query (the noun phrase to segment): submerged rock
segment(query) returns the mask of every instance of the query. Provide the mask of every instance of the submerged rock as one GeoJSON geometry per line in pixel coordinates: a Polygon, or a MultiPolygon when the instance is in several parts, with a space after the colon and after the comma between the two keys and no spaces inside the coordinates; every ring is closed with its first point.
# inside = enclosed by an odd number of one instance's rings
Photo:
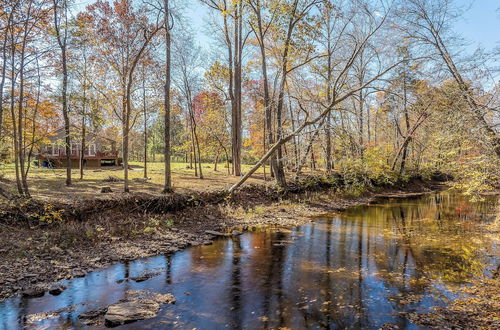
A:
{"type": "Polygon", "coordinates": [[[126,291],[125,296],[126,296],[125,301],[130,301],[142,299],[150,299],[155,301],[160,304],[168,304],[166,303],[172,304],[176,302],[176,298],[171,294],[161,294],[145,290],[130,290],[126,291]]]}
{"type": "Polygon", "coordinates": [[[145,273],[138,276],[132,277],[128,278],[136,282],[142,282],[147,280],[151,278],[159,275],[161,273],[157,272],[153,272],[155,273],[145,273]]]}
{"type": "Polygon", "coordinates": [[[49,287],[49,293],[53,295],[58,295],[62,293],[63,291],[67,289],[67,287],[63,285],[56,285],[49,287]]]}
{"type": "Polygon", "coordinates": [[[22,292],[22,296],[25,297],[30,298],[41,297],[45,294],[45,290],[43,288],[39,287],[35,287],[26,289],[22,292]]]}
{"type": "Polygon", "coordinates": [[[161,294],[143,290],[130,290],[126,292],[124,300],[116,304],[110,305],[107,309],[105,316],[105,325],[111,327],[133,322],[136,321],[155,317],[160,310],[161,305],[169,303],[173,304],[176,301],[174,296],[170,294],[161,294]]]}
{"type": "Polygon", "coordinates": [[[106,326],[116,326],[136,321],[155,317],[160,309],[160,304],[153,300],[147,299],[139,299],[139,300],[115,304],[109,306],[105,315],[105,322],[106,326]]]}
{"type": "Polygon", "coordinates": [[[102,308],[100,309],[84,312],[77,317],[80,319],[93,319],[105,314],[106,314],[107,310],[107,308],[102,308]]]}

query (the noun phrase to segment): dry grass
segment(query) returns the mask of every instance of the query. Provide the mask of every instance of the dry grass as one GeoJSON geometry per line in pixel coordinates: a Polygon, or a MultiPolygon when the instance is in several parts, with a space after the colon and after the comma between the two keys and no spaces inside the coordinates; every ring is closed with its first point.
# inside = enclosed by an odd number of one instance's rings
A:
{"type": "MultiPolygon", "coordinates": [[[[80,181],[78,168],[72,171],[73,185],[67,188],[65,184],[65,169],[52,169],[32,167],[28,179],[31,193],[34,198],[45,200],[56,199],[60,201],[70,200],[76,198],[94,198],[98,196],[109,196],[121,194],[123,190],[123,168],[117,167],[89,168],[85,170],[84,179],[80,181]],[[101,195],[99,189],[103,186],[109,186],[114,191],[110,194],[101,195]],[[119,178],[119,182],[110,182],[104,181],[111,176],[119,178]]],[[[220,163],[217,172],[214,171],[213,164],[204,163],[202,167],[204,176],[204,180],[194,177],[194,169],[188,169],[188,163],[172,163],[172,180],[175,193],[189,193],[220,190],[230,187],[233,183],[237,182],[239,178],[227,175],[227,169],[220,163]]],[[[164,170],[163,163],[148,163],[148,182],[137,182],[133,180],[145,177],[142,163],[132,162],[129,174],[131,192],[145,192],[156,195],[162,191],[164,179],[164,170]]],[[[15,175],[13,164],[3,165],[0,171],[4,178],[11,181],[13,189],[15,175]]],[[[254,183],[265,184],[262,168],[248,181],[254,183]]],[[[252,165],[243,165],[243,171],[248,171],[252,165]]]]}

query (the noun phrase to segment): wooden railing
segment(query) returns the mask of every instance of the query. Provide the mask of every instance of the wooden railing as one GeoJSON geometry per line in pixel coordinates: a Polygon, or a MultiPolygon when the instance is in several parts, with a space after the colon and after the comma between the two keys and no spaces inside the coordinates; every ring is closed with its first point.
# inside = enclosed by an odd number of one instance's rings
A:
{"type": "MultiPolygon", "coordinates": [[[[117,157],[118,155],[118,151],[96,151],[96,153],[94,154],[90,154],[89,152],[85,152],[84,157],[117,157]]],[[[62,157],[67,155],[66,154],[65,150],[59,150],[59,152],[55,154],[50,153],[41,151],[41,155],[44,157],[58,156],[62,157]]],[[[72,150],[70,154],[71,157],[81,156],[81,151],[79,150],[72,150]]]]}

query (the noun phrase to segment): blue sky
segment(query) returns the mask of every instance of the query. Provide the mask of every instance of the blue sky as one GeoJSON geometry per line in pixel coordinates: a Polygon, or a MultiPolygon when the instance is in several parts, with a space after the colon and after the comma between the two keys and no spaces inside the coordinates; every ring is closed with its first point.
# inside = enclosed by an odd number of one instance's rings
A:
{"type": "MultiPolygon", "coordinates": [[[[500,13],[499,9],[500,5],[500,0],[456,0],[456,4],[467,6],[472,2],[472,6],[465,14],[463,18],[456,22],[456,31],[471,43],[471,48],[478,46],[485,48],[485,50],[491,50],[497,46],[500,46],[500,13]]],[[[201,46],[206,49],[210,46],[210,39],[205,33],[205,27],[207,23],[207,9],[197,0],[190,0],[188,12],[185,14],[190,21],[186,26],[192,26],[199,38],[198,39],[201,46]]],[[[75,2],[82,7],[86,4],[94,2],[91,0],[76,0],[75,2]]]]}
{"type": "MultiPolygon", "coordinates": [[[[465,14],[463,19],[456,23],[456,31],[462,36],[472,43],[472,45],[484,47],[486,50],[490,50],[500,45],[500,11],[498,10],[500,7],[500,0],[475,0],[472,5],[472,6],[465,14]]],[[[471,2],[467,0],[458,0],[457,2],[465,5],[471,2]]]]}
{"type": "MultiPolygon", "coordinates": [[[[463,18],[456,22],[455,28],[457,33],[468,41],[472,50],[479,46],[488,51],[500,45],[500,0],[456,0],[456,4],[469,8],[465,13],[463,18]]],[[[204,32],[207,21],[207,9],[196,0],[191,0],[187,16],[191,21],[191,25],[200,37],[199,42],[204,49],[210,47],[210,38],[206,36],[204,32]]]]}

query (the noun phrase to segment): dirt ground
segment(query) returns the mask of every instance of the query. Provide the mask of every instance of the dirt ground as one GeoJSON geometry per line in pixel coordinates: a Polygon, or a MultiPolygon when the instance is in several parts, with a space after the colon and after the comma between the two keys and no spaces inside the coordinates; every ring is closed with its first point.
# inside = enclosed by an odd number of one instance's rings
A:
{"type": "MultiPolygon", "coordinates": [[[[331,189],[323,189],[282,196],[266,185],[247,185],[230,200],[226,199],[214,192],[198,191],[195,195],[177,193],[165,196],[149,195],[144,193],[108,195],[99,199],[65,200],[61,202],[33,200],[4,206],[0,223],[0,300],[34,287],[46,286],[52,282],[84,275],[89,272],[117,262],[173,252],[191,245],[205,244],[215,237],[206,230],[230,233],[235,230],[244,231],[265,227],[287,227],[299,225],[310,220],[311,216],[327,212],[337,212],[351,206],[370,202],[379,195],[374,192],[367,192],[360,196],[339,193],[331,189]]],[[[433,188],[426,185],[412,186],[410,191],[428,192],[433,188]]],[[[409,191],[398,188],[391,188],[382,192],[405,195],[409,191]]]]}
{"type": "MultiPolygon", "coordinates": [[[[217,193],[228,187],[238,179],[207,169],[204,180],[194,178],[191,170],[180,167],[174,170],[175,194],[161,195],[163,172],[159,166],[150,168],[150,178],[145,182],[132,180],[143,176],[142,169],[132,170],[131,194],[122,194],[121,170],[116,168],[88,171],[85,180],[74,180],[73,187],[64,186],[64,170],[35,169],[30,181],[34,200],[0,204],[0,301],[15,295],[30,294],[48,290],[54,282],[75,277],[81,277],[90,272],[123,261],[163,254],[170,254],[189,246],[208,244],[219,235],[237,235],[244,231],[290,227],[304,224],[320,214],[340,212],[351,206],[369,203],[379,196],[394,197],[413,196],[444,188],[434,183],[414,182],[408,185],[368,191],[358,196],[328,187],[321,186],[285,196],[278,193],[269,182],[265,181],[262,173],[258,174],[230,200],[217,193]],[[108,194],[99,194],[101,186],[110,186],[114,192],[108,194]],[[109,183],[110,175],[118,180],[109,183]]],[[[412,321],[430,328],[466,328],[475,324],[485,326],[498,324],[498,320],[492,319],[496,314],[499,280],[495,278],[486,283],[484,279],[470,286],[463,299],[459,299],[448,308],[438,308],[430,313],[406,315],[412,321]]],[[[9,175],[3,175],[9,181],[9,175]]]]}

